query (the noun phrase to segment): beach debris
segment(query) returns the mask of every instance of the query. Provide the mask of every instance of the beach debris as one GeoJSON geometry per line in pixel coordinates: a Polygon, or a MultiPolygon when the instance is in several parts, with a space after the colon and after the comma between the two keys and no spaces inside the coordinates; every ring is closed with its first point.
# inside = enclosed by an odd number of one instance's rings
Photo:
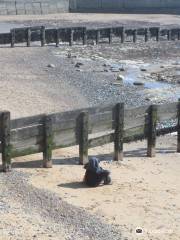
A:
{"type": "Polygon", "coordinates": [[[55,68],[55,65],[53,64],[48,64],[47,67],[51,68],[55,68]]]}

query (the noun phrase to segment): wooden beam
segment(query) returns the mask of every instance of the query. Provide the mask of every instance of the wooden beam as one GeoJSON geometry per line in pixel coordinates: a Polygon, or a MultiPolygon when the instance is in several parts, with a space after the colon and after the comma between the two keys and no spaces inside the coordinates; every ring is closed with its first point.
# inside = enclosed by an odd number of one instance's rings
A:
{"type": "Polygon", "coordinates": [[[2,163],[3,171],[6,172],[10,171],[11,169],[11,152],[10,135],[10,112],[6,111],[2,113],[1,118],[1,124],[2,142],[1,141],[2,149],[2,163]]]}
{"type": "Polygon", "coordinates": [[[79,163],[82,164],[86,164],[88,161],[88,112],[82,112],[79,116],[78,123],[78,127],[79,133],[78,131],[79,139],[79,163]]]}
{"type": "Polygon", "coordinates": [[[117,103],[115,107],[115,125],[114,142],[114,160],[117,161],[122,161],[123,159],[123,146],[124,128],[124,103],[117,103]]]}
{"type": "Polygon", "coordinates": [[[30,47],[31,39],[31,29],[29,27],[27,30],[27,47],[30,47]]]}
{"type": "Polygon", "coordinates": [[[46,116],[45,115],[44,122],[44,143],[43,160],[43,167],[47,168],[51,168],[52,166],[52,157],[53,141],[52,126],[52,122],[50,117],[46,116]]]}
{"type": "Polygon", "coordinates": [[[157,117],[157,107],[156,105],[152,105],[150,108],[149,113],[149,126],[147,140],[147,156],[150,157],[155,157],[155,153],[156,139],[156,133],[157,117]]]}
{"type": "Polygon", "coordinates": [[[46,40],[45,28],[43,25],[41,28],[41,46],[42,48],[45,44],[46,40]]]}
{"type": "Polygon", "coordinates": [[[180,154],[180,98],[178,101],[178,106],[177,110],[178,114],[177,113],[178,118],[177,131],[177,152],[179,152],[180,154]]]}
{"type": "Polygon", "coordinates": [[[15,29],[11,29],[11,47],[13,48],[15,44],[15,29]]]}

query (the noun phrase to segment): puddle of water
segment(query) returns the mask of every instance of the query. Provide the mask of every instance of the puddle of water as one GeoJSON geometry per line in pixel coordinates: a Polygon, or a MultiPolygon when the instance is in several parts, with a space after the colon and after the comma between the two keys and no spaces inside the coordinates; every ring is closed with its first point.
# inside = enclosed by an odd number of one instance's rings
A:
{"type": "Polygon", "coordinates": [[[10,29],[25,26],[22,24],[17,24],[11,23],[7,23],[3,22],[5,23],[0,23],[0,33],[6,33],[10,32],[10,29]]]}

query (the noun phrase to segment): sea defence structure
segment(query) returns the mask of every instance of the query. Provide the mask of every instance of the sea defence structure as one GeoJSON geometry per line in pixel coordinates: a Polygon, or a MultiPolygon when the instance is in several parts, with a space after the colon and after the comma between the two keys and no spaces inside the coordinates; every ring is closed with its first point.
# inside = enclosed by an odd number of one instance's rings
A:
{"type": "Polygon", "coordinates": [[[175,13],[180,12],[180,0],[15,0],[17,1],[9,0],[0,0],[0,15],[8,15],[31,14],[45,14],[65,12],[127,12],[142,13],[140,12],[155,13],[175,13]]]}
{"type": "Polygon", "coordinates": [[[178,0],[70,0],[70,11],[77,12],[133,12],[138,13],[142,12],[153,13],[171,13],[179,11],[180,13],[180,1],[178,0]]]}

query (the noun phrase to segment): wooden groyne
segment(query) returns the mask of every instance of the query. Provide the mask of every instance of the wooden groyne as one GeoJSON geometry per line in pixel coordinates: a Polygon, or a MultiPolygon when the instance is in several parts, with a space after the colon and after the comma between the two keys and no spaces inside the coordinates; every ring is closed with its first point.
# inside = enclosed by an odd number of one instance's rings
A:
{"type": "Polygon", "coordinates": [[[79,145],[79,160],[80,164],[85,164],[88,160],[88,149],[91,148],[109,143],[114,142],[114,161],[123,160],[123,144],[129,142],[145,139],[147,139],[147,157],[155,157],[156,141],[156,137],[165,134],[173,132],[177,132],[177,151],[180,152],[180,99],[179,102],[168,103],[159,105],[148,105],[129,109],[125,108],[124,103],[118,103],[114,105],[88,108],[65,112],[50,114],[44,114],[11,120],[10,116],[10,112],[6,111],[0,112],[0,151],[2,154],[3,171],[8,172],[11,168],[11,158],[42,152],[43,154],[43,167],[52,167],[52,150],[54,149],[72,146],[79,145]],[[160,127],[157,127],[159,123],[173,119],[176,124],[170,127],[160,124],[160,127]]]}
{"type": "Polygon", "coordinates": [[[128,40],[135,44],[139,40],[146,42],[153,40],[158,42],[161,41],[167,41],[180,40],[180,28],[166,29],[162,29],[158,27],[143,28],[133,29],[127,29],[123,27],[98,28],[92,29],[88,29],[85,27],[79,27],[57,28],[46,28],[43,26],[33,26],[35,27],[30,27],[16,28],[12,29],[10,33],[0,33],[0,45],[8,44],[13,47],[17,44],[26,43],[27,47],[31,47],[31,42],[40,42],[42,47],[46,44],[54,44],[58,46],[63,43],[67,43],[71,46],[74,44],[81,44],[85,45],[92,41],[96,43],[96,44],[107,43],[111,44],[116,43],[124,43],[128,40]]]}

